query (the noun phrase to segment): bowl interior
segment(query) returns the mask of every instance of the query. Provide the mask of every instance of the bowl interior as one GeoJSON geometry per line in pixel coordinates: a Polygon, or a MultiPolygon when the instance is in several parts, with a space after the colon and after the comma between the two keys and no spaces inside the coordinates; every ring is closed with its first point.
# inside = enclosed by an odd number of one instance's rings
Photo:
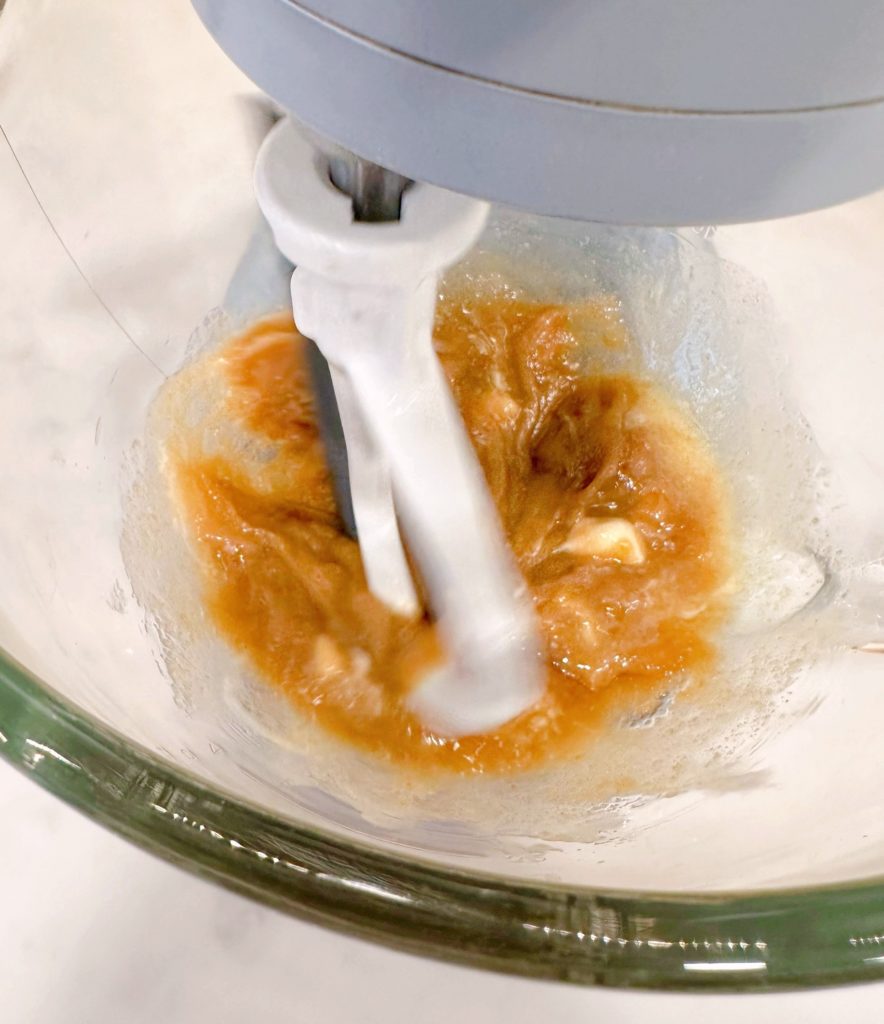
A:
{"type": "Polygon", "coordinates": [[[290,713],[217,643],[204,621],[186,636],[175,633],[175,602],[196,600],[174,567],[174,531],[139,490],[151,454],[144,427],[151,400],[170,373],[234,324],[285,303],[286,272],[260,224],[251,189],[252,159],[271,115],[253,87],[219,54],[186,5],[118,10],[115,5],[12,2],[0,18],[0,124],[0,235],[3,239],[0,462],[4,483],[0,514],[0,647],[51,691],[171,767],[228,796],[263,809],[281,824],[310,825],[342,840],[482,875],[580,889],[689,894],[801,887],[879,877],[884,859],[879,723],[884,710],[880,656],[866,646],[881,642],[884,481],[882,375],[884,202],[880,196],[787,222],[723,229],[711,240],[696,232],[603,228],[499,212],[482,246],[569,296],[615,291],[647,368],[689,406],[713,442],[731,479],[748,569],[741,618],[728,637],[727,671],[705,701],[679,702],[653,722],[623,723],[591,753],[592,769],[572,780],[554,772],[530,781],[527,801],[513,780],[476,780],[397,803],[395,779],[356,757],[297,745],[290,713]],[[550,798],[563,806],[559,817],[534,814],[550,798]]]}

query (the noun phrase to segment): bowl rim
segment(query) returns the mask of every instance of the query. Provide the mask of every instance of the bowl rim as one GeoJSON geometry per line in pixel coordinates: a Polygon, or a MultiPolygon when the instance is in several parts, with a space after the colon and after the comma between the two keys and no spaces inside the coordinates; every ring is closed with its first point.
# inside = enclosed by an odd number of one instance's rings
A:
{"type": "Polygon", "coordinates": [[[0,648],[0,757],[74,808],[137,845],[196,874],[299,917],[405,951],[459,963],[538,978],[579,983],[680,990],[758,991],[884,979],[884,877],[785,889],[690,893],[634,892],[543,883],[522,883],[488,873],[470,872],[379,850],[366,843],[285,821],[147,750],[68,701],[0,648]]]}

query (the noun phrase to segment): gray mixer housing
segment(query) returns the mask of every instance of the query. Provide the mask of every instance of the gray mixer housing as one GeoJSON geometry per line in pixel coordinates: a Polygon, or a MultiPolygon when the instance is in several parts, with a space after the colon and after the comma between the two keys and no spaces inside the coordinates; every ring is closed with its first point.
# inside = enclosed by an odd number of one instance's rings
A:
{"type": "Polygon", "coordinates": [[[201,18],[226,52],[263,90],[310,128],[366,159],[416,179],[537,212],[589,220],[653,224],[711,224],[787,215],[843,201],[884,186],[884,3],[877,0],[392,0],[192,0],[201,18]]]}

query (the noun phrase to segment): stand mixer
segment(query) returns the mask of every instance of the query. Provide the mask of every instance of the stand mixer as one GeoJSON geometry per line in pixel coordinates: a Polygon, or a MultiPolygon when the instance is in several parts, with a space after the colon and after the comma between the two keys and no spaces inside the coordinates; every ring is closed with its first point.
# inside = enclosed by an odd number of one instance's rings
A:
{"type": "MultiPolygon", "coordinates": [[[[157,548],[178,539],[163,480],[133,494],[158,391],[235,331],[287,302],[291,273],[263,226],[239,303],[226,299],[260,219],[252,182],[257,151],[268,130],[265,100],[208,35],[190,5],[6,0],[0,16],[0,223],[4,240],[0,319],[4,326],[0,449],[5,499],[0,508],[0,760],[142,848],[289,912],[415,952],[543,978],[606,986],[753,989],[881,979],[884,908],[880,656],[850,650],[854,640],[881,641],[882,455],[884,193],[807,215],[720,228],[709,241],[699,231],[620,227],[495,210],[477,255],[528,256],[513,278],[533,288],[534,255],[556,254],[552,291],[577,300],[615,294],[647,374],[694,413],[742,498],[739,524],[772,524],[782,550],[795,551],[817,506],[800,500],[801,464],[785,465],[782,441],[810,426],[840,514],[821,508],[820,534],[846,553],[833,569],[870,565],[868,603],[850,603],[852,631],[829,657],[803,659],[795,676],[775,673],[783,639],[779,624],[762,621],[742,641],[761,668],[744,691],[765,722],[747,738],[709,701],[681,699],[649,730],[615,719],[579,766],[600,783],[598,799],[560,775],[544,790],[535,774],[456,780],[403,816],[373,817],[379,785],[399,796],[412,780],[346,748],[323,761],[316,729],[289,733],[289,702],[221,647],[184,551],[157,548]],[[538,802],[545,795],[575,803],[582,829],[544,831],[538,802]],[[730,390],[708,388],[707,352],[735,376],[730,390]],[[781,409],[769,382],[789,385],[788,420],[762,414],[781,409]],[[671,787],[655,771],[688,762],[671,787]],[[450,813],[455,782],[465,791],[462,812],[450,813]],[[628,776],[623,786],[605,788],[613,765],[628,776]],[[267,264],[281,270],[267,289],[267,264]]],[[[873,95],[855,80],[881,51],[872,12],[849,4],[813,23],[813,6],[735,8],[763,27],[785,9],[778,38],[719,48],[703,65],[708,75],[721,63],[746,88],[803,33],[803,66],[783,73],[788,83],[836,83],[835,105],[873,95]]],[[[462,103],[460,135],[448,131],[444,91],[413,113],[409,131],[492,152],[462,103]]],[[[292,53],[285,70],[336,91],[356,69],[356,59],[323,64],[271,32],[265,49],[292,53]]],[[[397,129],[416,94],[395,78],[392,123],[353,123],[366,137],[356,150],[419,181],[433,179],[367,143],[397,129]]],[[[851,134],[854,159],[829,131],[819,141],[844,176],[870,171],[877,130],[851,134]]],[[[484,125],[497,149],[484,171],[516,152],[522,119],[484,125]]],[[[768,188],[793,201],[814,139],[809,127],[804,149],[768,188]]],[[[246,928],[250,959],[278,946],[281,970],[297,955],[298,935],[265,941],[246,928]]],[[[683,24],[673,41],[655,24],[662,58],[704,56],[683,24]]],[[[473,44],[489,49],[483,5],[457,5],[473,44]]],[[[52,862],[71,864],[70,837],[41,828],[38,842],[52,862]]],[[[294,9],[253,0],[240,8],[257,30],[294,9]]],[[[580,139],[560,135],[556,161],[524,151],[523,158],[561,173],[580,139]]],[[[175,890],[148,888],[143,911],[165,902],[172,931],[181,914],[175,890]]],[[[351,82],[330,111],[347,123],[362,98],[351,82]]],[[[651,167],[623,163],[623,184],[655,186],[651,167]]],[[[545,36],[604,7],[552,17],[544,4],[545,36]]],[[[121,910],[102,866],[100,899],[118,923],[121,910]]],[[[664,143],[673,120],[661,114],[657,162],[678,160],[664,143]]],[[[546,176],[534,175],[535,204],[555,209],[546,176]]],[[[426,986],[440,988],[438,1018],[451,1014],[442,972],[426,986]]],[[[390,993],[403,977],[398,957],[379,983],[390,993]]],[[[652,105],[626,85],[611,102],[652,105]]],[[[592,137],[587,160],[615,161],[592,137]]],[[[681,105],[657,75],[661,106],[681,105]]],[[[441,145],[431,155],[439,166],[456,158],[441,145]]],[[[93,909],[89,892],[79,899],[56,904],[93,909]]],[[[841,988],[833,997],[848,1014],[851,993],[841,988]]],[[[630,60],[634,42],[602,64],[630,60]]],[[[838,110],[819,116],[820,130],[842,117],[838,110]]],[[[737,163],[726,180],[736,196],[740,182],[737,163]]],[[[796,631],[808,633],[821,618],[809,614],[796,631]]],[[[727,673],[715,696],[741,682],[727,673]]],[[[569,95],[565,78],[546,89],[569,95]]],[[[743,93],[740,108],[765,105],[743,93]]],[[[872,116],[869,103],[844,116],[872,116]]],[[[533,98],[551,116],[554,99],[533,98]]],[[[582,182],[587,203],[602,194],[582,182]]],[[[9,807],[10,835],[22,825],[9,807]]]]}
{"type": "Polygon", "coordinates": [[[776,217],[836,203],[884,183],[884,75],[875,44],[884,38],[884,10],[860,0],[835,8],[826,3],[682,4],[675,10],[611,2],[538,8],[531,4],[356,3],[351,0],[194,0],[198,13],[223,48],[258,85],[327,143],[312,144],[287,121],[272,130],[257,159],[256,194],[282,252],[297,267],[291,284],[296,322],[328,359],[333,388],[322,396],[321,422],[339,411],[348,457],[331,452],[336,473],[339,505],[353,512],[368,582],[378,598],[405,615],[420,609],[397,524],[401,524],[447,643],[450,665],[428,675],[410,696],[411,705],[430,728],[455,737],[496,727],[530,707],[540,693],[535,627],[467,439],[430,346],[437,274],[471,247],[483,225],[485,204],[445,190],[571,218],[642,224],[708,224],[776,217]]]}

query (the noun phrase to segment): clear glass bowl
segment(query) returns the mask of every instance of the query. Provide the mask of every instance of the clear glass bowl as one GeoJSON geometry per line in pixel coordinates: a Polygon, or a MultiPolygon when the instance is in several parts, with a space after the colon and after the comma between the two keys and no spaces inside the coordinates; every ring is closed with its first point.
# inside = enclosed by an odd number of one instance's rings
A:
{"type": "MultiPolygon", "coordinates": [[[[285,710],[247,708],[225,662],[186,695],[168,679],[175,639],[136,598],[120,543],[149,403],[161,384],[218,325],[271,306],[285,293],[282,271],[262,235],[251,189],[252,159],[269,120],[266,106],[204,33],[188,6],[7,1],[0,17],[0,224],[3,287],[0,291],[0,456],[4,485],[0,521],[0,754],[46,788],[143,847],[250,896],[349,932],[421,953],[537,976],[612,985],[750,989],[884,978],[884,848],[881,644],[884,460],[877,440],[883,435],[884,203],[881,196],[791,221],[720,230],[711,243],[701,232],[617,230],[499,214],[486,244],[524,253],[551,252],[574,291],[616,290],[650,367],[686,399],[743,485],[738,505],[762,600],[744,622],[740,650],[763,665],[753,678],[772,682],[781,643],[814,655],[784,693],[771,686],[772,713],[750,715],[740,743],[696,750],[679,784],[641,785],[586,809],[585,830],[560,836],[470,822],[366,813],[357,800],[324,790],[299,757],[265,727],[285,710]],[[705,363],[716,352],[716,377],[705,363]]],[[[145,558],[138,588],[162,595],[166,566],[145,558]]],[[[491,782],[488,792],[506,805],[505,788],[491,782]]]]}

